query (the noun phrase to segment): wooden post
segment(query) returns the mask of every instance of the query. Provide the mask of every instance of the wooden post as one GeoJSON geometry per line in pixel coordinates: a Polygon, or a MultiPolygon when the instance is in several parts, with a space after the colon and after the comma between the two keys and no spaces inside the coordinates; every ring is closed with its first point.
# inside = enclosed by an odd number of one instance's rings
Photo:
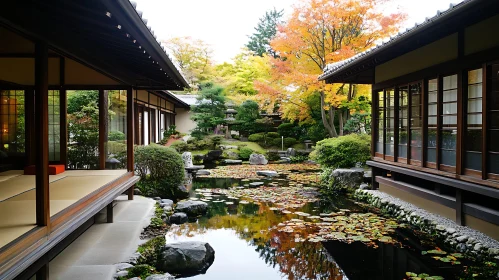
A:
{"type": "Polygon", "coordinates": [[[133,91],[130,87],[127,91],[127,168],[129,172],[134,172],[134,134],[135,136],[134,129],[134,109],[133,91]]]}
{"type": "Polygon", "coordinates": [[[39,280],[48,280],[49,278],[49,264],[48,262],[42,266],[36,273],[36,279],[39,280]]]}
{"type": "Polygon", "coordinates": [[[99,169],[104,170],[105,168],[107,157],[107,153],[108,131],[108,90],[104,90],[100,89],[99,92],[99,169]]]}
{"type": "Polygon", "coordinates": [[[455,207],[456,215],[456,223],[461,226],[464,225],[463,205],[463,196],[462,192],[464,192],[460,189],[456,189],[456,203],[455,207]]]}
{"type": "Polygon", "coordinates": [[[60,161],[67,169],[67,145],[68,141],[67,122],[67,93],[65,87],[65,58],[61,56],[60,61],[60,87],[61,85],[60,92],[60,150],[60,161]]]}
{"type": "Polygon", "coordinates": [[[36,224],[39,226],[50,226],[50,203],[49,199],[48,152],[48,46],[46,42],[38,41],[35,45],[35,99],[36,127],[35,129],[37,138],[35,151],[36,157],[36,224]]]}
{"type": "Polygon", "coordinates": [[[108,204],[106,208],[107,219],[107,223],[113,223],[113,202],[112,202],[108,204]]]}

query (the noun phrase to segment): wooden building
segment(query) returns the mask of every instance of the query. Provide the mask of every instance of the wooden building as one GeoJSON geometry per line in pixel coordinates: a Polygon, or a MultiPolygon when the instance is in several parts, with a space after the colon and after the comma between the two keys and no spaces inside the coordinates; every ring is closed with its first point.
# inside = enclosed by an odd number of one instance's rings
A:
{"type": "Polygon", "coordinates": [[[175,108],[185,108],[186,104],[171,96],[166,90],[181,90],[188,85],[133,4],[127,0],[102,1],[98,0],[51,1],[34,0],[30,1],[6,1],[0,10],[0,271],[0,279],[29,279],[35,275],[38,280],[48,278],[48,262],[93,222],[93,216],[104,208],[108,208],[108,220],[112,222],[112,201],[127,190],[129,199],[133,199],[133,186],[138,179],[134,174],[133,145],[158,142],[169,125],[174,124],[175,108]],[[86,97],[82,106],[76,104],[86,97]]]}
{"type": "Polygon", "coordinates": [[[496,33],[499,28],[499,2],[492,0],[466,0],[404,31],[377,46],[350,59],[328,66],[320,79],[330,83],[345,83],[372,84],[372,125],[372,160],[367,163],[373,170],[373,184],[381,190],[454,220],[458,223],[480,230],[499,240],[499,37],[496,33]]]}

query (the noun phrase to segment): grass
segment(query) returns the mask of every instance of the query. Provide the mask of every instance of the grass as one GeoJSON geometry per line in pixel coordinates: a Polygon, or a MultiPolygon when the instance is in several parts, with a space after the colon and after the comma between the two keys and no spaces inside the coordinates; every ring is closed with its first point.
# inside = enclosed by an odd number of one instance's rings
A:
{"type": "Polygon", "coordinates": [[[264,154],[266,153],[266,149],[262,148],[258,143],[252,142],[233,141],[223,141],[222,144],[225,145],[229,145],[241,147],[239,146],[245,146],[259,153],[264,154]]]}

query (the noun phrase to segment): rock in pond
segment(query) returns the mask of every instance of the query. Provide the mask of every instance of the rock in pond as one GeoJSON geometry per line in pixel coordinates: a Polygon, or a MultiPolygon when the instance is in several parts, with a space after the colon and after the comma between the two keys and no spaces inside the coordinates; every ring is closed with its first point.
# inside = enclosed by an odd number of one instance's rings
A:
{"type": "Polygon", "coordinates": [[[293,148],[288,148],[286,152],[286,156],[289,157],[297,156],[296,155],[296,150],[293,148]]]}
{"type": "Polygon", "coordinates": [[[180,185],[179,187],[178,185],[177,191],[175,193],[175,197],[181,199],[188,198],[189,196],[189,190],[187,190],[186,186],[182,185],[180,185]]]}
{"type": "Polygon", "coordinates": [[[187,222],[188,221],[188,217],[186,213],[181,212],[177,212],[177,213],[172,214],[169,218],[170,223],[173,224],[182,224],[187,222]]]}
{"type": "Polygon", "coordinates": [[[156,267],[159,270],[171,273],[177,273],[183,275],[192,275],[206,272],[213,262],[215,257],[215,251],[208,243],[192,241],[193,242],[183,242],[166,244],[160,251],[157,262],[156,267]]]}
{"type": "Polygon", "coordinates": [[[253,182],[247,185],[250,187],[256,187],[263,186],[264,184],[264,182],[253,182]]]}
{"type": "Polygon", "coordinates": [[[149,276],[144,280],[175,280],[175,277],[169,274],[170,273],[167,273],[163,274],[154,274],[149,276]]]}
{"type": "Polygon", "coordinates": [[[161,207],[170,206],[171,206],[175,203],[171,200],[169,199],[161,199],[159,202],[161,207]]]}
{"type": "Polygon", "coordinates": [[[260,154],[251,154],[249,160],[250,164],[253,165],[266,165],[268,162],[264,155],[260,154]]]}
{"type": "Polygon", "coordinates": [[[242,164],[242,160],[226,159],[224,162],[227,164],[242,164]]]}
{"type": "Polygon", "coordinates": [[[332,177],[334,177],[335,181],[343,186],[353,188],[359,188],[360,184],[362,184],[364,180],[364,174],[363,170],[355,169],[336,169],[332,171],[332,177]]]}
{"type": "Polygon", "coordinates": [[[208,204],[204,202],[200,201],[194,201],[190,200],[188,201],[184,201],[178,202],[176,208],[176,212],[182,212],[188,215],[189,216],[196,216],[205,214],[207,210],[208,206],[208,204]]]}
{"type": "Polygon", "coordinates": [[[196,173],[196,175],[209,175],[212,173],[208,170],[202,169],[200,171],[199,169],[196,173]]]}
{"type": "Polygon", "coordinates": [[[257,175],[270,177],[274,177],[278,175],[279,174],[275,171],[267,170],[263,170],[261,171],[257,171],[257,175]]]}

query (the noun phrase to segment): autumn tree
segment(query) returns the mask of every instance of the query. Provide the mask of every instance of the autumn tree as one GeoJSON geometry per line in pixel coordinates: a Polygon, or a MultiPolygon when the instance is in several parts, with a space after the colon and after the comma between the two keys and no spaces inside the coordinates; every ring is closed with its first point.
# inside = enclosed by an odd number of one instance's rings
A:
{"type": "Polygon", "coordinates": [[[209,81],[212,77],[212,51],[209,46],[204,41],[187,37],[175,37],[163,42],[169,50],[179,65],[188,83],[194,87],[204,82],[209,81]]]}
{"type": "Polygon", "coordinates": [[[278,57],[277,53],[272,49],[270,45],[270,41],[276,36],[277,30],[278,25],[282,23],[283,10],[278,11],[274,8],[273,10],[267,11],[264,16],[260,18],[254,33],[249,37],[249,41],[246,46],[250,50],[255,54],[262,57],[265,53],[273,57],[278,57]]]}
{"type": "MultiPolygon", "coordinates": [[[[395,33],[406,16],[401,13],[385,14],[383,7],[390,1],[382,0],[307,0],[300,5],[295,7],[291,17],[286,24],[280,26],[275,38],[271,43],[272,47],[282,59],[273,59],[273,81],[270,85],[279,87],[277,91],[273,93],[283,104],[282,110],[287,118],[294,119],[307,119],[309,112],[304,102],[311,94],[319,93],[321,105],[321,116],[322,122],[330,137],[336,137],[338,133],[335,124],[335,117],[338,116],[341,129],[349,115],[345,113],[346,108],[344,100],[350,101],[362,94],[368,95],[370,91],[360,86],[344,84],[327,84],[320,82],[317,78],[328,64],[340,61],[373,47],[379,40],[395,33]]],[[[273,92],[267,85],[260,88],[264,92],[273,92]]]]}

